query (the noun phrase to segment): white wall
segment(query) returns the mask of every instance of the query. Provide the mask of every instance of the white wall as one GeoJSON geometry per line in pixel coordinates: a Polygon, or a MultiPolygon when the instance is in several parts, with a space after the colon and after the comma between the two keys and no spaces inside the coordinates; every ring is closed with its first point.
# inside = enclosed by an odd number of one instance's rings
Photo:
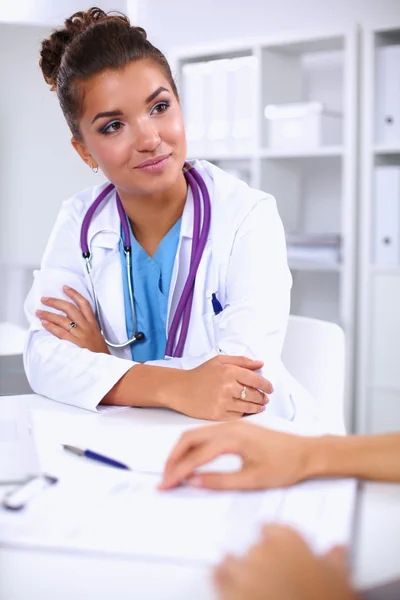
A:
{"type": "Polygon", "coordinates": [[[281,32],[305,29],[309,31],[355,23],[380,22],[400,22],[400,0],[221,0],[201,0],[195,3],[188,3],[183,0],[137,0],[138,24],[146,28],[150,40],[166,53],[176,46],[213,42],[218,40],[275,34],[281,32]]]}
{"type": "Polygon", "coordinates": [[[46,242],[62,201],[77,191],[94,184],[99,179],[80,159],[70,144],[70,133],[58,104],[56,94],[50,91],[42,76],[38,63],[40,41],[49,34],[49,28],[38,26],[0,24],[0,237],[0,321],[9,320],[20,324],[24,323],[22,301],[30,285],[32,268],[39,265],[46,242]]]}
{"type": "MultiPolygon", "coordinates": [[[[59,25],[69,16],[78,11],[85,10],[94,5],[106,11],[112,10],[126,11],[127,5],[126,0],[97,0],[93,2],[78,0],[17,0],[13,2],[8,0],[0,0],[0,22],[6,23],[25,23],[45,25],[59,25]]],[[[134,11],[134,4],[135,0],[128,0],[130,3],[130,9],[134,11]]]]}
{"type": "Polygon", "coordinates": [[[58,104],[56,94],[50,91],[42,76],[38,63],[40,41],[49,33],[48,28],[19,25],[0,24],[0,57],[12,56],[12,60],[0,60],[0,219],[1,226],[0,245],[0,260],[27,265],[38,264],[44,249],[46,240],[62,201],[80,189],[91,185],[96,181],[96,177],[77,155],[70,143],[70,133],[58,104]]]}
{"type": "MultiPolygon", "coordinates": [[[[81,0],[0,0],[0,277],[2,272],[1,263],[19,264],[28,269],[38,264],[61,202],[75,192],[94,183],[98,180],[73,152],[69,140],[70,135],[58,105],[55,94],[49,91],[38,68],[39,41],[47,35],[52,27],[77,10],[88,8],[92,3],[82,4],[81,0]],[[32,25],[19,25],[15,23],[29,23],[32,25]]],[[[337,25],[373,22],[400,22],[400,0],[286,0],[277,1],[267,0],[202,0],[196,4],[189,4],[182,0],[98,0],[94,3],[106,10],[116,9],[128,12],[135,23],[146,28],[151,41],[167,53],[177,46],[204,43],[227,39],[256,36],[303,29],[316,30],[337,25]]],[[[29,279],[24,271],[21,276],[11,275],[0,280],[0,320],[8,318],[20,323],[23,318],[21,304],[13,292],[19,284],[23,294],[29,279]]]]}

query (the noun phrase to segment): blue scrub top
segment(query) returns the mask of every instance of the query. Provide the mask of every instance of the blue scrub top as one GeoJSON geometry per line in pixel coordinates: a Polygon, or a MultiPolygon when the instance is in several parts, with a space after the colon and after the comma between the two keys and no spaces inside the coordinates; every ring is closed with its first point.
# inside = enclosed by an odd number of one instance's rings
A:
{"type": "MultiPolygon", "coordinates": [[[[167,233],[161,241],[153,257],[149,256],[135,238],[130,226],[130,237],[132,249],[132,277],[134,297],[134,304],[138,331],[144,332],[145,340],[131,344],[132,361],[143,362],[164,358],[166,346],[166,330],[169,293],[173,268],[180,236],[181,218],[167,233]]],[[[133,326],[130,306],[125,257],[122,239],[120,245],[120,254],[121,258],[126,326],[127,335],[129,339],[133,334],[133,326]]]]}

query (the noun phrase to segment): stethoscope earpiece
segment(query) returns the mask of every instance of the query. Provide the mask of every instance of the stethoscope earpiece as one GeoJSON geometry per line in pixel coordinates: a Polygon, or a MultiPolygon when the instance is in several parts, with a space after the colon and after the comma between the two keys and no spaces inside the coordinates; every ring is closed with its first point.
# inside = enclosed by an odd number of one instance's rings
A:
{"type": "Polygon", "coordinates": [[[141,341],[145,339],[145,336],[143,332],[137,332],[135,335],[135,341],[141,341]]]}

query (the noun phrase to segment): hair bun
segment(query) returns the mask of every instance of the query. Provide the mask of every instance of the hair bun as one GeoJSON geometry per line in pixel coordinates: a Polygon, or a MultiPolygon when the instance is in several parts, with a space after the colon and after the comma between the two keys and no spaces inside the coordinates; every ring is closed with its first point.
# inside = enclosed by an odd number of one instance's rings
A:
{"type": "Polygon", "coordinates": [[[72,38],[70,34],[65,30],[54,31],[48,39],[43,40],[40,55],[40,59],[39,63],[45,80],[51,87],[52,91],[56,89],[57,77],[61,62],[62,56],[66,47],[70,42],[72,38]]]}
{"type": "MultiPolygon", "coordinates": [[[[40,55],[40,66],[45,80],[50,85],[52,90],[56,90],[57,81],[57,77],[64,52],[72,40],[90,28],[98,23],[106,21],[117,21],[131,27],[129,18],[122,14],[116,12],[109,14],[105,13],[101,8],[93,7],[86,11],[77,12],[69,18],[65,20],[63,29],[55,30],[48,39],[43,40],[40,55]]],[[[142,36],[147,39],[146,31],[143,28],[132,26],[133,30],[142,36]]]]}
{"type": "Polygon", "coordinates": [[[81,11],[74,14],[64,22],[66,31],[73,37],[80,34],[93,25],[102,21],[116,18],[123,21],[128,25],[130,24],[128,18],[123,15],[107,15],[101,8],[93,7],[86,11],[81,11]]]}

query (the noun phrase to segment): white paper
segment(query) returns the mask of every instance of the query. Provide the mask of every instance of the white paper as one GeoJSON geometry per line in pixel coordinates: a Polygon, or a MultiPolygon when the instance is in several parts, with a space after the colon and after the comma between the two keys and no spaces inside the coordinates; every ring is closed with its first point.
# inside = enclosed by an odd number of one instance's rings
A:
{"type": "Polygon", "coordinates": [[[185,487],[166,492],[159,492],[156,488],[159,476],[140,475],[103,468],[91,471],[90,477],[81,469],[62,478],[60,483],[43,492],[21,513],[11,513],[0,509],[0,544],[5,545],[68,549],[72,551],[97,552],[209,564],[217,564],[226,553],[244,554],[259,536],[262,524],[276,522],[290,525],[298,530],[315,551],[325,551],[334,544],[347,544],[350,539],[356,485],[351,481],[307,482],[288,489],[239,493],[198,490],[185,487]]]}
{"type": "MultiPolygon", "coordinates": [[[[4,509],[0,510],[0,543],[9,545],[69,549],[73,551],[94,552],[162,558],[170,560],[216,564],[226,552],[244,553],[258,537],[261,523],[281,520],[297,526],[318,547],[332,539],[332,523],[341,543],[348,540],[350,530],[348,512],[352,499],[347,492],[335,496],[334,491],[340,489],[335,481],[329,489],[329,498],[335,499],[324,507],[322,520],[309,523],[319,505],[324,504],[326,496],[319,488],[298,486],[288,491],[234,493],[199,490],[183,487],[167,492],[158,492],[157,487],[169,452],[189,425],[154,425],[134,424],[118,417],[87,414],[77,415],[33,410],[32,421],[43,470],[59,478],[59,483],[45,490],[29,501],[26,509],[13,513],[4,509]],[[114,469],[85,458],[71,455],[61,448],[64,443],[88,448],[129,464],[136,472],[114,469]]],[[[253,422],[278,429],[302,432],[304,427],[264,414],[249,418],[253,422]]],[[[214,461],[206,468],[213,470],[236,470],[240,465],[239,457],[225,456],[214,461]]]]}
{"type": "Polygon", "coordinates": [[[222,558],[227,527],[233,522],[231,510],[237,494],[226,492],[222,493],[183,488],[167,492],[159,492],[156,488],[159,478],[155,476],[138,476],[131,473],[112,470],[93,475],[89,479],[80,473],[73,477],[65,476],[59,484],[37,496],[21,514],[0,510],[0,543],[17,546],[59,547],[69,549],[157,557],[213,563],[222,558]]]}

